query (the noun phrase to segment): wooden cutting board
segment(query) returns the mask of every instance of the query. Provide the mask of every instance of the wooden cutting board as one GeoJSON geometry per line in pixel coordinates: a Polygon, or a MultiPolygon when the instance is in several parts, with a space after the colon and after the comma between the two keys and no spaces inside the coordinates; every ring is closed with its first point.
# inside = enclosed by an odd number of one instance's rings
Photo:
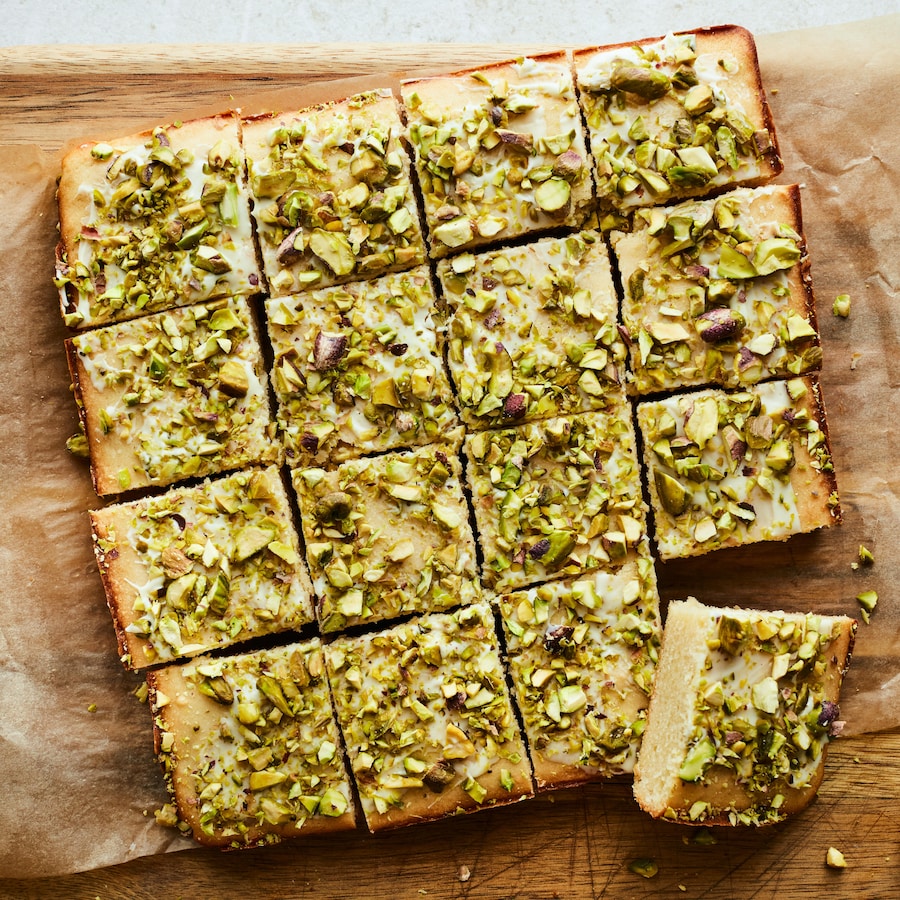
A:
{"type": "MultiPolygon", "coordinates": [[[[654,822],[636,808],[629,783],[598,785],[545,795],[527,803],[377,837],[360,833],[232,854],[196,850],[142,859],[110,869],[37,881],[0,880],[0,898],[226,898],[485,898],[680,897],[747,898],[900,897],[900,730],[833,743],[821,792],[811,807],[786,824],[762,830],[692,829],[654,822]],[[654,859],[659,872],[649,881],[629,870],[629,863],[642,856],[654,859]],[[843,849],[849,868],[838,872],[824,866],[828,847],[843,849]]],[[[535,46],[391,45],[315,45],[300,47],[39,47],[0,49],[0,142],[31,143],[53,151],[77,136],[113,134],[147,120],[170,121],[202,106],[223,108],[238,99],[276,88],[303,88],[320,81],[393,72],[421,74],[471,66],[545,48],[535,46]]]]}

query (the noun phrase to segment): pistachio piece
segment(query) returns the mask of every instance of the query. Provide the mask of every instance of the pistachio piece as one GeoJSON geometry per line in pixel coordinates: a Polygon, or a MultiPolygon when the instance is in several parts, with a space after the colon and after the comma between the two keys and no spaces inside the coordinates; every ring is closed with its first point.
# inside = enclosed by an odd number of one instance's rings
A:
{"type": "Polygon", "coordinates": [[[216,248],[206,245],[200,245],[192,255],[191,259],[194,266],[217,275],[226,273],[231,270],[231,265],[216,248]]]}
{"type": "Polygon", "coordinates": [[[237,562],[242,562],[264,549],[273,539],[274,535],[272,530],[263,528],[253,525],[248,525],[241,529],[235,536],[235,543],[232,558],[237,562]]]}
{"type": "Polygon", "coordinates": [[[833,303],[832,311],[834,316],[844,318],[849,317],[851,308],[851,298],[849,294],[838,294],[833,303]]]}
{"type": "Polygon", "coordinates": [[[696,782],[702,777],[703,773],[715,757],[716,753],[715,745],[705,736],[690,748],[683,761],[678,773],[681,780],[688,782],[696,782]]]}
{"type": "Polygon", "coordinates": [[[279,265],[286,267],[292,266],[301,259],[304,247],[304,235],[302,226],[298,226],[285,237],[280,244],[276,252],[276,260],[279,265]]]}
{"type": "Polygon", "coordinates": [[[277,171],[254,176],[251,180],[251,188],[255,196],[261,198],[273,198],[281,196],[295,183],[296,176],[293,170],[277,171]]]}
{"type": "Polygon", "coordinates": [[[532,135],[508,130],[504,130],[498,129],[495,133],[502,143],[512,149],[530,155],[534,148],[534,140],[532,135]]]}
{"type": "Polygon", "coordinates": [[[779,440],[774,443],[766,456],[766,465],[776,472],[784,472],[793,467],[795,461],[794,456],[793,444],[788,440],[779,440]]]}
{"type": "Polygon", "coordinates": [[[566,531],[556,531],[549,534],[547,550],[541,558],[541,562],[548,568],[564,564],[576,545],[575,535],[566,531]]]}
{"type": "Polygon", "coordinates": [[[220,389],[225,394],[232,397],[245,397],[249,390],[249,377],[245,365],[239,360],[232,358],[226,361],[219,370],[218,375],[220,389]]]}
{"type": "Polygon", "coordinates": [[[802,253],[796,241],[790,238],[772,238],[762,241],[755,247],[752,260],[754,266],[759,275],[766,275],[778,270],[790,268],[800,260],[802,253]]]}
{"type": "Polygon", "coordinates": [[[584,164],[582,157],[576,150],[569,149],[557,157],[552,167],[552,174],[569,182],[574,182],[581,174],[583,170],[584,164]]]}
{"type": "Polygon", "coordinates": [[[718,406],[714,397],[707,396],[699,398],[694,402],[689,415],[685,421],[684,428],[686,436],[702,450],[718,431],[718,406]]]}
{"type": "Polygon", "coordinates": [[[422,781],[425,786],[435,793],[441,793],[450,784],[456,779],[456,771],[452,763],[447,759],[440,759],[433,764],[422,776],[422,781]]]}
{"type": "Polygon", "coordinates": [[[387,178],[389,173],[386,161],[373,150],[368,148],[363,150],[350,161],[350,174],[355,178],[371,187],[382,184],[387,178]]]}
{"type": "Polygon", "coordinates": [[[645,99],[657,99],[665,95],[670,86],[670,79],[662,72],[652,68],[625,64],[620,64],[615,67],[610,78],[610,85],[616,90],[634,94],[645,99]]]}
{"type": "Polygon", "coordinates": [[[723,616],[719,623],[717,634],[721,649],[725,652],[735,656],[740,654],[750,636],[748,624],[737,619],[729,616],[723,616]]]}
{"type": "Polygon", "coordinates": [[[472,225],[469,219],[464,216],[459,216],[441,224],[434,229],[434,237],[447,246],[453,248],[464,245],[472,240],[474,236],[472,225]]]}
{"type": "Polygon", "coordinates": [[[234,692],[229,682],[222,676],[213,676],[205,679],[199,688],[204,692],[223,705],[231,705],[234,699],[234,692]]]}
{"type": "Polygon", "coordinates": [[[720,278],[743,280],[755,277],[758,273],[751,261],[746,256],[727,244],[723,244],[720,250],[720,257],[717,268],[718,274],[720,278]]]}
{"type": "Polygon", "coordinates": [[[312,233],[309,240],[309,248],[314,254],[330,267],[336,276],[341,277],[352,272],[356,264],[355,256],[346,236],[340,233],[315,229],[312,233]]]}
{"type": "Polygon", "coordinates": [[[258,678],[257,685],[260,690],[273,704],[282,713],[290,717],[294,717],[294,712],[285,696],[281,684],[275,679],[268,675],[262,675],[258,678]]]}
{"type": "Polygon", "coordinates": [[[544,211],[550,213],[558,213],[567,209],[571,195],[571,189],[569,183],[561,178],[553,177],[542,183],[536,188],[534,193],[535,203],[544,211]]]}
{"type": "Polygon", "coordinates": [[[182,549],[174,545],[169,545],[162,551],[161,560],[165,574],[168,578],[175,579],[186,574],[191,571],[193,567],[193,563],[185,554],[182,549]]]}
{"type": "Polygon", "coordinates": [[[509,394],[505,399],[502,413],[505,418],[518,419],[523,417],[527,411],[527,399],[525,394],[509,394]]]}
{"type": "Polygon", "coordinates": [[[693,116],[698,116],[710,110],[715,105],[715,101],[712,90],[709,84],[704,83],[697,84],[688,90],[683,100],[683,105],[686,112],[693,116]]]}
{"type": "Polygon", "coordinates": [[[679,516],[687,509],[692,497],[691,492],[677,480],[661,470],[654,468],[654,483],[661,503],[666,512],[673,516],[679,516]]]}
{"type": "Polygon", "coordinates": [[[699,334],[702,340],[707,343],[716,343],[731,340],[738,336],[746,325],[746,321],[740,313],[727,307],[716,307],[700,315],[695,323],[699,334]]]}
{"type": "Polygon", "coordinates": [[[347,337],[343,334],[334,334],[320,331],[316,334],[313,351],[313,368],[317,371],[324,371],[334,368],[340,364],[347,351],[347,337]]]}
{"type": "Polygon", "coordinates": [[[317,501],[315,509],[316,518],[325,522],[339,522],[346,518],[353,510],[353,498],[348,494],[341,491],[334,491],[326,494],[317,501]]]}
{"type": "Polygon", "coordinates": [[[378,382],[373,386],[371,396],[372,403],[376,406],[385,406],[398,409],[401,409],[403,405],[398,393],[394,379],[389,377],[378,382]]]}

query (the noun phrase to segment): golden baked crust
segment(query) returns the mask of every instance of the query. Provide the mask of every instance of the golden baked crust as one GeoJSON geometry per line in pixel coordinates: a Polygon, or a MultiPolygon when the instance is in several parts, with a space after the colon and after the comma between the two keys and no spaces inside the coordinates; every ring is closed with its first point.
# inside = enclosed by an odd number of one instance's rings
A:
{"type": "Polygon", "coordinates": [[[300,556],[298,538],[292,523],[288,500],[277,468],[246,470],[190,488],[177,488],[162,495],[90,511],[94,549],[116,630],[120,657],[127,667],[136,669],[186,656],[191,656],[261,635],[300,628],[314,619],[311,583],[300,556]]]}
{"type": "Polygon", "coordinates": [[[516,702],[521,714],[538,789],[554,789],[632,772],[644,727],[660,638],[659,603],[653,562],[646,539],[620,568],[604,568],[582,579],[559,581],[502,596],[498,600],[506,637],[508,665],[516,702]]]}
{"type": "Polygon", "coordinates": [[[349,829],[355,826],[355,810],[333,713],[320,642],[316,640],[232,657],[201,657],[187,664],[171,666],[148,672],[149,700],[154,717],[155,748],[163,765],[180,826],[202,844],[234,849],[274,843],[284,838],[349,829]]]}
{"type": "Polygon", "coordinates": [[[580,100],[588,126],[597,191],[601,207],[614,212],[609,221],[637,207],[657,205],[686,197],[708,195],[736,185],[750,186],[767,183],[782,171],[773,124],[761,80],[753,36],[743,28],[728,25],[575,52],[575,68],[580,100]]]}
{"type": "Polygon", "coordinates": [[[104,496],[151,485],[164,485],[195,476],[203,476],[256,463],[277,462],[283,453],[273,438],[263,364],[253,316],[245,298],[234,298],[186,307],[97,329],[67,340],[66,347],[74,390],[89,447],[93,480],[97,493],[104,496]]]}
{"type": "Polygon", "coordinates": [[[60,245],[57,255],[57,279],[64,317],[70,327],[83,328],[222,297],[255,293],[261,290],[244,175],[244,158],[234,114],[226,114],[158,128],[105,143],[92,142],[77,147],[65,156],[57,193],[60,219],[60,245]]]}
{"type": "Polygon", "coordinates": [[[840,523],[841,515],[823,405],[817,378],[799,378],[756,385],[740,392],[707,391],[673,396],[637,405],[637,419],[642,438],[659,554],[661,560],[702,554],[718,548],[769,540],[784,540],[795,534],[840,523]]]}
{"type": "Polygon", "coordinates": [[[800,189],[793,185],[735,190],[714,200],[685,202],[676,206],[637,211],[631,233],[613,232],[612,242],[626,292],[622,305],[622,318],[630,340],[631,387],[640,394],[711,384],[734,388],[770,378],[804,374],[820,368],[822,358],[800,206],[800,189]]]}
{"type": "Polygon", "coordinates": [[[312,108],[244,119],[242,137],[247,156],[254,216],[271,296],[282,296],[301,290],[352,281],[413,267],[425,261],[425,247],[410,177],[410,162],[401,138],[403,130],[397,102],[388,88],[312,108]]]}
{"type": "Polygon", "coordinates": [[[375,634],[338,638],[324,649],[336,710],[368,827],[373,832],[522,800],[532,794],[532,780],[526,752],[507,691],[493,616],[487,603],[478,603],[451,613],[433,613],[375,634]]]}
{"type": "Polygon", "coordinates": [[[585,143],[569,59],[562,51],[445,75],[405,82],[401,89],[424,202],[432,258],[441,258],[459,251],[559,227],[580,227],[587,217],[593,196],[585,143]]]}
{"type": "Polygon", "coordinates": [[[634,792],[640,806],[655,817],[692,824],[771,824],[801,809],[811,801],[823,777],[825,753],[830,735],[838,730],[840,685],[850,658],[857,622],[847,617],[706,607],[691,599],[670,603],[645,735],[637,762],[634,792]]]}

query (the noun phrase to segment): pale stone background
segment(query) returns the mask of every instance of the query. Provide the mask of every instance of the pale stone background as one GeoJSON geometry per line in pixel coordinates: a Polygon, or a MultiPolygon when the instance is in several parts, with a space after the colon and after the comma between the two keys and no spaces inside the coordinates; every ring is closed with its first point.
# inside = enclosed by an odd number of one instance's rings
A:
{"type": "Polygon", "coordinates": [[[743,25],[756,33],[783,31],[868,18],[900,11],[900,0],[749,0],[739,3],[724,3],[720,0],[624,0],[617,2],[593,0],[195,0],[67,0],[0,0],[0,46],[27,44],[214,43],[299,43],[336,41],[591,44],[616,42],[663,34],[668,31],[729,22],[743,25]]]}

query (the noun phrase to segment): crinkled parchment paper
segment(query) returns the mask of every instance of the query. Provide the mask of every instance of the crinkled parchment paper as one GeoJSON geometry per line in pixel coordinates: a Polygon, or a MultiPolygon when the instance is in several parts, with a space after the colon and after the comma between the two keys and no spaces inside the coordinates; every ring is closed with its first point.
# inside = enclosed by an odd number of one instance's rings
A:
{"type": "MultiPolygon", "coordinates": [[[[166,799],[160,771],[154,759],[149,711],[131,695],[141,678],[123,671],[91,550],[86,510],[97,504],[85,464],[67,455],[64,444],[77,425],[63,350],[64,333],[51,280],[56,229],[54,191],[59,159],[31,147],[0,145],[0,621],[0,768],[5,786],[0,812],[0,873],[7,877],[50,875],[89,869],[189,845],[154,822],[152,812],[166,799]]],[[[848,734],[900,725],[900,607],[893,596],[900,577],[900,445],[894,427],[900,423],[900,255],[896,248],[900,229],[900,134],[894,113],[900,106],[900,17],[759,38],[761,63],[787,168],[780,180],[800,182],[825,356],[823,386],[845,519],[843,527],[777,544],[732,550],[658,567],[664,598],[694,594],[703,601],[857,614],[856,594],[865,589],[877,589],[880,601],[870,625],[861,625],[842,705],[848,734]],[[838,292],[852,295],[852,314],[847,320],[833,318],[830,305],[838,292]],[[860,543],[874,551],[875,567],[851,571],[860,543]]],[[[345,95],[349,87],[316,86],[316,95],[230,99],[225,83],[221,109],[235,102],[249,112],[345,95]]]]}

